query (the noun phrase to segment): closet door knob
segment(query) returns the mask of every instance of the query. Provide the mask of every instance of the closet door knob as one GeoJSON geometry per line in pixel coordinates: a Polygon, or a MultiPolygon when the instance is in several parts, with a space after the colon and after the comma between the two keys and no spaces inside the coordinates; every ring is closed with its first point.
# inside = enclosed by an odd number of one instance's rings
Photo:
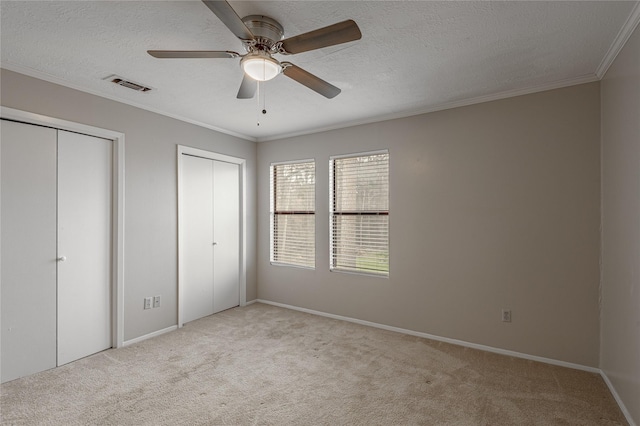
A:
{"type": "Polygon", "coordinates": [[[67,260],[66,256],[62,256],[56,259],[60,262],[63,262],[67,260]]]}
{"type": "Polygon", "coordinates": [[[218,244],[217,242],[213,242],[213,244],[214,246],[218,244]]]}

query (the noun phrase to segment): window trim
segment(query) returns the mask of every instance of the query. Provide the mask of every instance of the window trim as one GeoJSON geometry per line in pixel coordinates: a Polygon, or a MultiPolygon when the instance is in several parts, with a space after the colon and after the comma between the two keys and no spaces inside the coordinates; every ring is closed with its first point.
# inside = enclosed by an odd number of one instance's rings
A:
{"type": "MultiPolygon", "coordinates": [[[[274,261],[274,229],[275,231],[274,222],[277,213],[275,208],[276,196],[276,184],[274,172],[276,166],[292,164],[314,163],[314,200],[316,195],[316,189],[317,175],[315,174],[316,166],[316,158],[308,158],[306,159],[300,159],[274,162],[270,163],[269,172],[269,231],[270,235],[269,240],[269,261],[270,265],[287,267],[310,270],[316,270],[316,259],[314,256],[314,266],[299,265],[284,262],[274,261]]],[[[316,210],[312,211],[294,211],[278,214],[293,215],[313,215],[315,225],[316,210]]],[[[314,248],[316,244],[316,234],[314,225],[314,248]]]]}
{"type": "MultiPolygon", "coordinates": [[[[360,275],[385,279],[389,279],[391,272],[391,265],[389,260],[387,273],[379,273],[360,270],[347,270],[334,267],[335,251],[333,233],[333,219],[334,215],[341,216],[389,216],[387,230],[388,239],[387,244],[388,253],[390,253],[391,242],[390,233],[390,214],[391,208],[390,203],[387,211],[342,212],[338,213],[334,212],[336,201],[336,193],[335,160],[350,158],[361,157],[385,154],[390,156],[389,149],[378,150],[335,155],[329,157],[329,212],[328,216],[329,222],[329,270],[332,272],[355,275],[360,275]]],[[[390,165],[387,176],[388,181],[390,182],[390,165]]],[[[387,195],[390,202],[389,193],[387,195]]]]}

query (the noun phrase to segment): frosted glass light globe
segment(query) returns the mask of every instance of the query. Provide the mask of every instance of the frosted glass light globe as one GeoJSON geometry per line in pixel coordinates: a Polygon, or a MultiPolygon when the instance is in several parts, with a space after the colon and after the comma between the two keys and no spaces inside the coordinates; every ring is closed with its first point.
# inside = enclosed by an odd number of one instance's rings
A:
{"type": "Polygon", "coordinates": [[[281,72],[282,68],[279,62],[267,55],[259,53],[254,53],[246,56],[241,60],[241,65],[244,71],[248,76],[257,81],[267,81],[273,79],[281,72]]]}

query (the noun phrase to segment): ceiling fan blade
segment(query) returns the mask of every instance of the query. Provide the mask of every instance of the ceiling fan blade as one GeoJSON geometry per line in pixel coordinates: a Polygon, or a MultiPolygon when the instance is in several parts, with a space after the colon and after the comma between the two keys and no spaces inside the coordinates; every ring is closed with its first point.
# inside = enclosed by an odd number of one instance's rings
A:
{"type": "Polygon", "coordinates": [[[256,90],[257,86],[257,82],[245,74],[243,72],[243,79],[237,95],[237,99],[250,99],[254,97],[256,90]]]}
{"type": "Polygon", "coordinates": [[[147,53],[156,58],[236,58],[240,56],[240,54],[235,52],[229,51],[184,51],[162,50],[148,50],[147,53]]]}
{"type": "Polygon", "coordinates": [[[358,26],[353,20],[348,20],[289,38],[282,41],[282,47],[285,54],[295,54],[352,41],[361,39],[362,35],[358,26]]]}
{"type": "Polygon", "coordinates": [[[330,99],[338,95],[342,91],[338,87],[334,86],[327,82],[312,74],[297,66],[287,62],[283,62],[283,73],[288,77],[330,99]]]}
{"type": "Polygon", "coordinates": [[[223,22],[235,36],[242,40],[250,40],[254,39],[254,36],[227,1],[220,1],[202,0],[205,5],[223,22]]]}

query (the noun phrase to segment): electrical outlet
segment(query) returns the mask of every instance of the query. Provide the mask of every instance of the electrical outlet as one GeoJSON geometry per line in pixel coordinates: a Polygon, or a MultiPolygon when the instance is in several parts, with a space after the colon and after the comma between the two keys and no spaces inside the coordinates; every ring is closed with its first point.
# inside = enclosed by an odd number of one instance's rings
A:
{"type": "Polygon", "coordinates": [[[512,310],[503,309],[502,308],[502,313],[501,320],[504,322],[511,322],[511,316],[512,318],[511,311],[512,310]]]}
{"type": "Polygon", "coordinates": [[[160,306],[160,304],[161,296],[156,296],[154,297],[153,298],[153,308],[159,308],[160,306]]]}
{"type": "Polygon", "coordinates": [[[144,300],[144,310],[151,309],[152,305],[152,297],[146,297],[144,300]]]}

